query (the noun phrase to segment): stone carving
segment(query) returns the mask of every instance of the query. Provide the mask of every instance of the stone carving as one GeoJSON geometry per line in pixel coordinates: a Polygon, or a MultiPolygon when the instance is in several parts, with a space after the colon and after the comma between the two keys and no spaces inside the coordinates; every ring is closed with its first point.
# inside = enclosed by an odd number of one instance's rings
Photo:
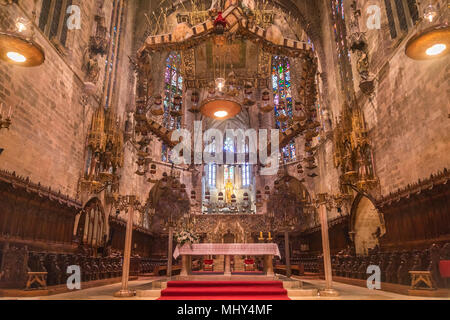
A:
{"type": "Polygon", "coordinates": [[[100,69],[96,55],[91,51],[87,48],[85,51],[84,59],[83,68],[86,74],[86,76],[85,81],[94,85],[96,85],[98,81],[100,73],[100,69]]]}
{"type": "Polygon", "coordinates": [[[351,18],[350,27],[351,34],[349,35],[350,48],[353,53],[357,52],[357,69],[361,79],[360,84],[360,88],[363,93],[369,96],[373,94],[375,88],[374,83],[374,76],[370,74],[369,67],[369,54],[368,43],[364,32],[360,32],[359,21],[361,15],[361,11],[357,8],[357,4],[355,0],[351,5],[352,11],[353,9],[353,14],[351,18]]]}

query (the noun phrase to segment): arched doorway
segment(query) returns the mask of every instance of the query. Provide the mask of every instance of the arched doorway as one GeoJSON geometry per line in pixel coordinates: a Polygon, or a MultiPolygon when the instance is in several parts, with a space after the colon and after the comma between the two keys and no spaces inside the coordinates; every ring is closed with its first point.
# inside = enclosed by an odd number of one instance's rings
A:
{"type": "Polygon", "coordinates": [[[228,230],[228,231],[223,237],[223,243],[229,244],[231,243],[235,243],[235,237],[233,233],[232,234],[230,230],[228,230]]]}
{"type": "Polygon", "coordinates": [[[356,254],[361,255],[367,255],[369,249],[372,249],[378,245],[380,237],[385,234],[385,228],[383,216],[375,207],[370,199],[362,195],[358,195],[352,207],[351,228],[352,231],[356,254]]]}
{"type": "Polygon", "coordinates": [[[78,224],[77,229],[76,235],[80,242],[80,245],[87,247],[94,248],[94,252],[96,252],[98,248],[104,247],[107,239],[106,234],[106,230],[105,215],[103,207],[99,199],[95,198],[89,201],[86,205],[80,216],[78,224]]]}

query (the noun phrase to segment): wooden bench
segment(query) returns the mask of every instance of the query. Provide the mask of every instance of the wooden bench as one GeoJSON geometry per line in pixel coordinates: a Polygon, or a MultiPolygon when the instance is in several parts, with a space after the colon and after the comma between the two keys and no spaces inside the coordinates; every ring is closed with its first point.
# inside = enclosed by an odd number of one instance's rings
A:
{"type": "Polygon", "coordinates": [[[39,285],[37,289],[46,289],[47,287],[47,272],[28,272],[27,274],[28,278],[27,280],[26,289],[24,290],[32,290],[31,286],[36,283],[39,285]]]}
{"type": "MultiPolygon", "coordinates": [[[[293,274],[295,270],[298,274],[299,275],[304,275],[304,268],[303,264],[298,264],[300,265],[291,265],[291,271],[293,274]]],[[[287,266],[285,265],[276,265],[274,269],[279,271],[283,271],[286,272],[287,266]]]]}
{"type": "Polygon", "coordinates": [[[436,290],[436,286],[432,277],[432,275],[430,271],[408,271],[411,275],[411,289],[414,290],[436,290]],[[426,287],[419,287],[420,282],[426,285],[426,287]]]}
{"type": "MultiPolygon", "coordinates": [[[[167,265],[161,265],[159,266],[155,266],[154,271],[153,269],[152,275],[156,276],[165,275],[167,272],[167,265]]],[[[172,268],[172,273],[174,273],[176,271],[181,271],[181,265],[173,265],[172,268]]]]}

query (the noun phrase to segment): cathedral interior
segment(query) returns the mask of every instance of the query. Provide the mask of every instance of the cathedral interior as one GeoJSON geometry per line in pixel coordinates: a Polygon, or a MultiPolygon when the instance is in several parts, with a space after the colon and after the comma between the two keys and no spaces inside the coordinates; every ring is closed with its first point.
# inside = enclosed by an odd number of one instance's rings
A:
{"type": "MultiPolygon", "coordinates": [[[[375,269],[379,272],[377,291],[400,298],[450,298],[450,89],[449,85],[450,5],[446,0],[123,0],[0,0],[0,297],[50,297],[55,294],[74,294],[69,285],[72,267],[79,266],[82,288],[118,284],[116,297],[127,296],[134,283],[206,277],[265,277],[299,285],[302,290],[285,289],[292,300],[305,295],[344,297],[339,285],[369,292],[366,281],[375,269]],[[235,254],[220,254],[224,248],[235,248],[235,254]],[[185,253],[199,248],[200,255],[185,253]],[[256,250],[274,250],[263,255],[256,250]]],[[[150,290],[131,290],[131,296],[170,298],[163,284],[159,290],[153,285],[150,290]]],[[[370,300],[370,292],[355,297],[370,300]]]]}

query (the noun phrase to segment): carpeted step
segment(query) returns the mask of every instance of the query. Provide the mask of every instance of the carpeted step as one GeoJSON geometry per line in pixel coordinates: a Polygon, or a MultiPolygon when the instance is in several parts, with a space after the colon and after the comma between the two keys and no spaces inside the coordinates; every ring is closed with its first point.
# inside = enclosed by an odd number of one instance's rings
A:
{"type": "Polygon", "coordinates": [[[256,296],[258,297],[252,296],[212,296],[206,295],[208,296],[162,296],[157,300],[184,300],[188,301],[193,300],[200,300],[204,301],[213,300],[211,301],[218,300],[233,300],[237,301],[252,300],[261,300],[265,301],[282,300],[291,300],[286,296],[282,296],[278,295],[274,296],[256,296]]]}
{"type": "Polygon", "coordinates": [[[161,296],[160,300],[289,300],[286,289],[284,289],[282,281],[171,281],[167,283],[167,288],[161,292],[161,296]]]}
{"type": "Polygon", "coordinates": [[[224,287],[228,287],[232,286],[236,287],[245,286],[262,286],[267,287],[272,286],[276,287],[283,288],[283,283],[280,281],[171,281],[167,283],[167,287],[214,287],[219,286],[224,287]]]}

